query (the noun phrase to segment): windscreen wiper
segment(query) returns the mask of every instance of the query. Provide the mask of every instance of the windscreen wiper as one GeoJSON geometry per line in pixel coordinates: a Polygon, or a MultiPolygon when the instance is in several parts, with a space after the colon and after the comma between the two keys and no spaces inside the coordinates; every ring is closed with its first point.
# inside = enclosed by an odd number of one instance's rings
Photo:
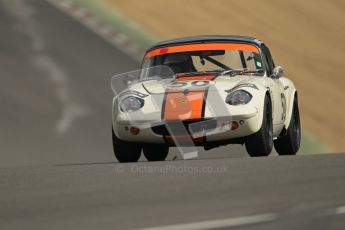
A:
{"type": "Polygon", "coordinates": [[[193,76],[200,76],[204,75],[215,74],[219,72],[220,71],[198,71],[196,72],[181,73],[177,74],[180,75],[184,77],[193,76]]]}
{"type": "Polygon", "coordinates": [[[264,73],[264,69],[251,70],[247,68],[243,68],[245,69],[236,69],[226,70],[218,74],[217,76],[224,75],[230,75],[231,77],[237,75],[249,74],[253,74],[264,73]]]}

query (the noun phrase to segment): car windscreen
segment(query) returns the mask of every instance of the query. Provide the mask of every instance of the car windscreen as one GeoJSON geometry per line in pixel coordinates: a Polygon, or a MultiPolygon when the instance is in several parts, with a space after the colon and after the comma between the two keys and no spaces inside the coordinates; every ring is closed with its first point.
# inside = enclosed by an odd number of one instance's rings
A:
{"type": "Polygon", "coordinates": [[[143,64],[143,68],[147,68],[160,65],[166,66],[172,69],[175,74],[195,72],[222,72],[226,70],[243,69],[254,71],[263,70],[263,64],[258,50],[255,46],[244,44],[198,44],[196,45],[189,45],[169,47],[161,48],[148,52],[145,56],[143,64]]]}

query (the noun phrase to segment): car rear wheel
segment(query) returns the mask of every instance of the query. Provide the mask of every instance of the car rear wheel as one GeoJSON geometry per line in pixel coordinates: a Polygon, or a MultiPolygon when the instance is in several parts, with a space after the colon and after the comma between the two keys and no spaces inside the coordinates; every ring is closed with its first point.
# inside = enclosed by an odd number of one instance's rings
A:
{"type": "Polygon", "coordinates": [[[114,154],[116,158],[119,162],[137,162],[139,159],[141,155],[142,147],[140,144],[128,142],[121,140],[117,137],[112,128],[112,134],[113,148],[114,154]]]}
{"type": "Polygon", "coordinates": [[[144,145],[143,150],[144,155],[148,161],[164,161],[166,158],[169,152],[169,146],[162,144],[146,144],[148,145],[144,145]]]}
{"type": "Polygon", "coordinates": [[[249,155],[253,157],[266,156],[268,156],[271,152],[273,148],[273,129],[272,112],[272,108],[270,99],[266,94],[264,105],[264,107],[262,123],[260,130],[256,133],[247,137],[245,143],[246,149],[249,155]]]}
{"type": "Polygon", "coordinates": [[[295,155],[298,151],[300,147],[301,137],[300,117],[299,115],[298,100],[297,96],[295,96],[292,114],[290,121],[289,126],[286,132],[286,135],[274,141],[274,146],[276,150],[279,155],[295,155]]]}

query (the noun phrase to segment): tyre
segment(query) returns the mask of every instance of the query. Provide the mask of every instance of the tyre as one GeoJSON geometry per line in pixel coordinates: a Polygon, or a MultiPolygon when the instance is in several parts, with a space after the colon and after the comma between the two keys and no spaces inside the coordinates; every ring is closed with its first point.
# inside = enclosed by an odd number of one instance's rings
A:
{"type": "Polygon", "coordinates": [[[139,159],[141,155],[142,147],[140,144],[129,142],[124,141],[117,138],[112,128],[112,134],[113,148],[114,154],[116,158],[119,162],[137,162],[139,159]]]}
{"type": "Polygon", "coordinates": [[[251,135],[247,137],[245,143],[246,149],[249,155],[253,157],[266,156],[268,156],[271,152],[273,148],[273,130],[272,111],[272,107],[271,102],[269,96],[266,95],[264,105],[262,124],[260,130],[254,134],[251,135]]]}
{"type": "Polygon", "coordinates": [[[166,158],[169,152],[169,146],[162,144],[148,144],[143,147],[143,151],[144,155],[148,161],[164,161],[166,158]]]}
{"type": "Polygon", "coordinates": [[[279,155],[295,155],[298,151],[300,147],[301,139],[301,133],[300,120],[298,104],[298,100],[297,96],[295,96],[294,101],[292,115],[290,121],[289,126],[286,132],[285,136],[281,137],[274,141],[274,145],[275,149],[279,155]]]}

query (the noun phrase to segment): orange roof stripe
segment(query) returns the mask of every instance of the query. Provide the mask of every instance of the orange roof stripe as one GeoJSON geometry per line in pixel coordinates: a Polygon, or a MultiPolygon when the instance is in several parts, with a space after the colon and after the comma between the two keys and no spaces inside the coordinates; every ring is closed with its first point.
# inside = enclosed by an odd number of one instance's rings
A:
{"type": "Polygon", "coordinates": [[[175,53],[184,52],[197,51],[218,50],[241,50],[251,52],[259,53],[259,51],[257,47],[253,45],[249,44],[226,43],[225,43],[206,43],[202,44],[195,44],[183,45],[158,48],[148,52],[145,56],[144,59],[160,55],[162,55],[170,53],[175,53]]]}

